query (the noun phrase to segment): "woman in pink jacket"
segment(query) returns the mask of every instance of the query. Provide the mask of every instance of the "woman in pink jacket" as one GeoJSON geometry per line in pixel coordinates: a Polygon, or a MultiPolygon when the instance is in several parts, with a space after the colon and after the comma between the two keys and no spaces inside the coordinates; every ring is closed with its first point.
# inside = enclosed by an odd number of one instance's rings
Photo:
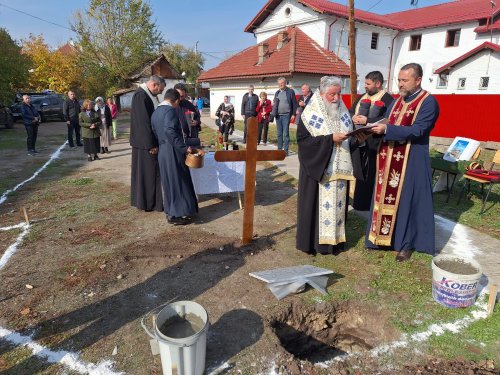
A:
{"type": "Polygon", "coordinates": [[[111,112],[112,122],[112,130],[113,140],[117,140],[117,116],[118,112],[116,104],[113,101],[111,97],[110,96],[107,100],[107,104],[111,112]]]}
{"type": "Polygon", "coordinates": [[[269,120],[270,114],[272,110],[272,105],[271,101],[267,97],[266,92],[261,92],[259,96],[260,98],[256,108],[257,115],[258,121],[258,145],[263,139],[263,144],[265,145],[267,144],[267,140],[269,124],[269,120]],[[262,132],[264,133],[262,138],[262,132]]]}

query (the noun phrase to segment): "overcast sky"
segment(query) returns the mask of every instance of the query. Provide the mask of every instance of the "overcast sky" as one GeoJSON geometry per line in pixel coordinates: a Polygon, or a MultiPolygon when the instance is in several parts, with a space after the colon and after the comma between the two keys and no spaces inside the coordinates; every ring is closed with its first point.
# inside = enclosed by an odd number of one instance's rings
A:
{"type": "MultiPolygon", "coordinates": [[[[151,0],[150,3],[159,29],[167,41],[193,47],[197,44],[198,49],[206,57],[205,70],[214,67],[224,58],[255,43],[254,35],[242,31],[268,0],[151,0]]],[[[65,44],[74,34],[68,29],[75,10],[86,8],[89,2],[84,0],[0,0],[0,27],[7,29],[10,35],[17,40],[27,38],[29,34],[42,35],[50,46],[55,47],[65,44]]],[[[383,14],[412,8],[410,0],[354,0],[357,8],[383,14]]],[[[418,0],[418,6],[422,7],[447,2],[443,0],[418,0]]],[[[348,0],[339,0],[338,3],[347,4],[348,0]]]]}

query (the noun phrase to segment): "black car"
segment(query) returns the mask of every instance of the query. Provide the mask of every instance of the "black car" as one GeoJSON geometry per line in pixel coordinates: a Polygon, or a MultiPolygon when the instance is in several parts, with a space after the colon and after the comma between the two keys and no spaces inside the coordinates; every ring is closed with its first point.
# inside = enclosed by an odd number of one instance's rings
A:
{"type": "Polygon", "coordinates": [[[0,101],[0,125],[4,125],[7,129],[9,129],[13,128],[14,124],[14,122],[10,109],[2,103],[0,101]]]}
{"type": "MultiPolygon", "coordinates": [[[[42,123],[52,119],[56,119],[64,121],[63,108],[64,99],[61,95],[50,93],[52,94],[27,93],[31,98],[31,103],[35,109],[40,113],[42,123]]],[[[16,95],[16,102],[10,107],[14,121],[22,120],[21,108],[22,104],[22,93],[16,95]]]]}

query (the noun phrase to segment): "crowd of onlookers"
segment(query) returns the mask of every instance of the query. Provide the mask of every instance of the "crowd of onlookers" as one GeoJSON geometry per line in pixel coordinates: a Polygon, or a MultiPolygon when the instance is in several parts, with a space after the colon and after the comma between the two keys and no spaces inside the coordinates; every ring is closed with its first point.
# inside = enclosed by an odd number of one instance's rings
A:
{"type": "MultiPolygon", "coordinates": [[[[289,148],[289,129],[290,123],[298,122],[301,112],[311,98],[312,94],[309,84],[304,84],[301,88],[302,93],[297,100],[294,90],[286,86],[286,78],[281,77],[277,80],[279,89],[275,92],[273,102],[267,98],[267,92],[262,92],[258,95],[254,93],[254,86],[249,84],[248,92],[244,94],[241,107],[241,114],[244,119],[244,134],[243,143],[246,143],[247,131],[247,121],[249,117],[257,117],[258,121],[258,144],[267,145],[268,135],[269,123],[275,121],[277,133],[277,148],[280,150],[285,150],[288,156],[289,148]]],[[[216,112],[216,122],[223,137],[224,142],[228,142],[228,137],[234,130],[234,117],[235,113],[234,106],[229,101],[229,97],[225,95],[223,103],[221,103],[216,112]]]]}
{"type": "MultiPolygon", "coordinates": [[[[101,96],[92,101],[86,98],[81,105],[73,90],[67,92],[67,98],[64,102],[63,107],[63,114],[67,127],[67,135],[68,145],[72,150],[82,146],[89,162],[90,161],[99,160],[99,153],[103,154],[110,152],[111,141],[117,139],[117,107],[112,98],[108,98],[106,104],[101,96]]],[[[27,143],[28,155],[32,156],[38,154],[35,146],[39,127],[41,122],[41,116],[31,103],[31,99],[29,95],[23,95],[23,100],[21,111],[23,122],[27,132],[27,143]]]]}

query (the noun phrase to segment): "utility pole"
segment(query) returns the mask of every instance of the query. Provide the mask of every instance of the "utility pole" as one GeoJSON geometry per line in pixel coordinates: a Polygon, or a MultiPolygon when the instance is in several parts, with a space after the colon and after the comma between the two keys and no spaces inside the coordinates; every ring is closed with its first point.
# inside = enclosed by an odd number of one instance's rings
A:
{"type": "MultiPolygon", "coordinates": [[[[198,85],[196,81],[194,82],[195,96],[197,99],[198,97],[198,85]]],[[[196,41],[195,46],[195,54],[197,60],[198,58],[198,50],[197,48],[199,41],[196,41]]]]}
{"type": "Polygon", "coordinates": [[[357,83],[356,62],[355,39],[356,35],[355,31],[354,8],[354,0],[349,0],[349,41],[350,63],[350,79],[351,99],[351,103],[354,103],[357,95],[357,83]]]}

